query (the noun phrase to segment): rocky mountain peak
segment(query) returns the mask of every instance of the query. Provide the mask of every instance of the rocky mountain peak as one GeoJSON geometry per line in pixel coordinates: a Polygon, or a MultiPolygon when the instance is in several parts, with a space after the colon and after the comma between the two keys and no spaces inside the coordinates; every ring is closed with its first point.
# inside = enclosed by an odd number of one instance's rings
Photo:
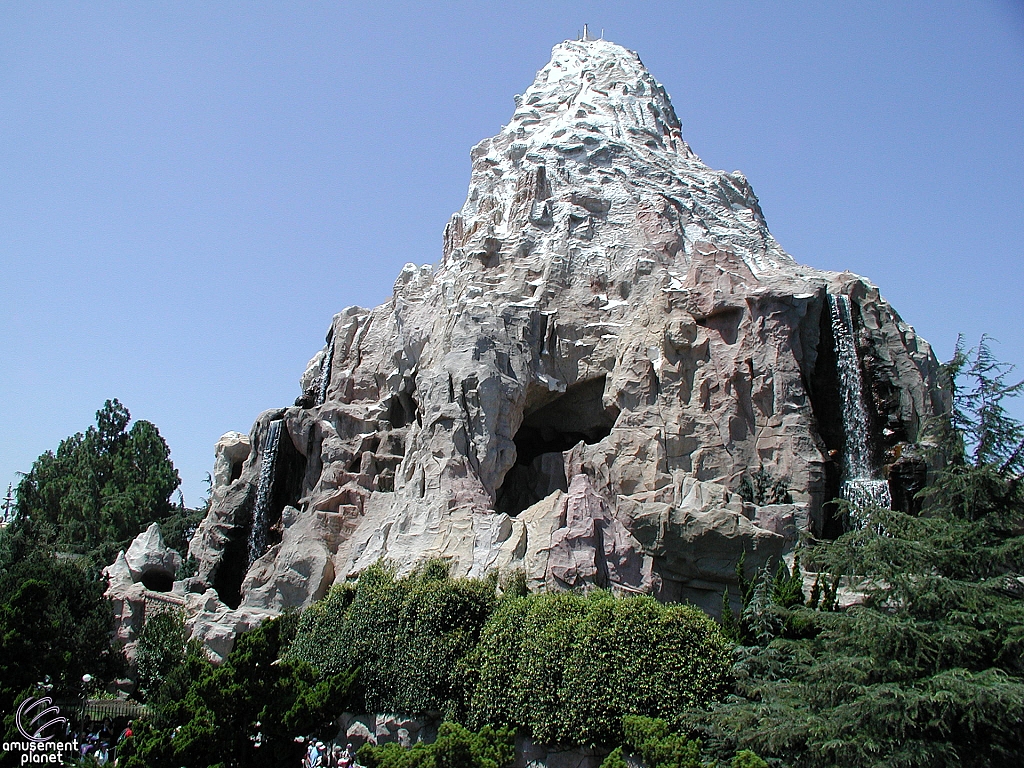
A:
{"type": "Polygon", "coordinates": [[[231,434],[220,442],[209,511],[189,549],[199,563],[185,602],[194,634],[212,648],[269,614],[316,600],[332,585],[385,558],[405,571],[429,558],[445,558],[456,576],[523,571],[531,588],[607,588],[693,602],[715,612],[742,556],[751,572],[789,550],[800,535],[833,536],[845,524],[831,502],[851,478],[880,486],[920,474],[920,465],[896,468],[926,419],[947,408],[932,352],[865,278],[799,266],[771,236],[756,197],[743,175],[709,169],[684,143],[668,95],[633,53],[608,41],[585,39],[560,43],[499,134],[474,146],[467,200],[446,226],[440,264],[403,267],[389,301],[373,309],[347,307],[333,317],[325,346],[309,361],[295,405],[261,413],[246,440],[231,434]],[[845,455],[856,438],[866,477],[852,478],[845,455]]]}
{"type": "Polygon", "coordinates": [[[534,82],[517,101],[517,109],[505,131],[532,145],[541,146],[547,143],[567,143],[573,140],[584,141],[589,135],[598,134],[611,140],[637,142],[645,146],[674,149],[680,145],[680,123],[664,89],[649,73],[636,53],[604,39],[561,42],[553,48],[551,61],[539,71],[534,82]]]}
{"type": "Polygon", "coordinates": [[[650,242],[645,257],[678,265],[688,263],[697,244],[726,244],[754,275],[797,266],[770,235],[755,194],[743,174],[713,171],[695,155],[681,137],[680,122],[665,90],[650,74],[635,53],[606,40],[576,40],[555,45],[551,59],[517,102],[512,119],[497,136],[480,142],[472,151],[472,175],[466,202],[445,231],[445,259],[441,269],[461,268],[466,260],[496,267],[514,254],[519,263],[531,253],[566,254],[576,250],[597,268],[612,254],[617,255],[609,269],[633,270],[637,264],[620,259],[619,245],[638,236],[650,242]]]}

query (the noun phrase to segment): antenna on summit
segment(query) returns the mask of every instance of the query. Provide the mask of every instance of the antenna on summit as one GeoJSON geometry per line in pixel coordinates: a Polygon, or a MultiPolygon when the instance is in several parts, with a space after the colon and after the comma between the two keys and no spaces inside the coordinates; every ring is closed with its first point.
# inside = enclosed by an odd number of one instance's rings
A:
{"type": "Polygon", "coordinates": [[[584,24],[582,36],[580,39],[583,41],[588,41],[592,40],[589,34],[588,25],[584,24]]]}

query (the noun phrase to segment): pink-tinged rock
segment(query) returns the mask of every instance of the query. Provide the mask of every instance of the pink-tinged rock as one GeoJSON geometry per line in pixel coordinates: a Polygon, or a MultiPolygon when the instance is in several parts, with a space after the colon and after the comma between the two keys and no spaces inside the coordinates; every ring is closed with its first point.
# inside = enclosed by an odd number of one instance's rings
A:
{"type": "Polygon", "coordinates": [[[611,514],[604,499],[595,492],[586,474],[581,473],[574,476],[563,502],[565,525],[552,533],[547,570],[552,585],[564,588],[575,588],[590,585],[619,588],[630,591],[645,592],[650,590],[651,560],[643,554],[639,544],[611,514]]]}

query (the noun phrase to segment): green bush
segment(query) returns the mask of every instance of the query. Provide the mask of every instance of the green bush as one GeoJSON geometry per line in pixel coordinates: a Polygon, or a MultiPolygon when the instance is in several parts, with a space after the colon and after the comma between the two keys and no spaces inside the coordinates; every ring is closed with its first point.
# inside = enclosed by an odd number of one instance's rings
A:
{"type": "Polygon", "coordinates": [[[169,674],[162,688],[150,701],[151,719],[139,723],[135,734],[122,751],[120,764],[128,768],[178,768],[182,766],[210,766],[222,764],[255,768],[299,764],[303,751],[301,737],[309,734],[334,732],[336,715],[349,707],[349,690],[355,673],[344,673],[319,679],[312,668],[301,662],[282,661],[279,654],[288,641],[292,616],[284,615],[241,635],[225,662],[217,668],[204,659],[201,651],[193,646],[182,664],[169,674]]]}
{"type": "Polygon", "coordinates": [[[701,768],[700,752],[701,745],[698,740],[690,740],[677,733],[671,733],[667,723],[660,719],[634,716],[626,716],[623,721],[623,727],[626,743],[640,755],[648,768],[701,768]]]}
{"type": "Polygon", "coordinates": [[[157,690],[171,671],[182,663],[184,659],[187,636],[183,612],[179,610],[162,610],[147,619],[139,636],[136,654],[137,684],[137,691],[143,698],[147,698],[157,690]]]}
{"type": "Polygon", "coordinates": [[[730,768],[768,768],[768,763],[753,752],[749,750],[740,750],[732,760],[730,764],[730,768]]]}
{"type": "MultiPolygon", "coordinates": [[[[112,610],[110,602],[102,596],[104,587],[80,560],[58,558],[17,531],[0,529],[0,716],[12,716],[18,701],[30,693],[38,696],[33,687],[43,680],[52,685],[51,695],[56,698],[68,698],[80,695],[82,675],[87,673],[105,681],[121,673],[118,655],[110,652],[109,643],[112,610]]],[[[14,734],[13,723],[4,728],[4,735],[14,734]]]]}
{"type": "Polygon", "coordinates": [[[614,749],[602,762],[600,768],[629,768],[629,763],[625,761],[623,747],[619,746],[614,749]]]}
{"type": "MultiPolygon", "coordinates": [[[[640,757],[647,768],[708,768],[722,764],[712,756],[702,752],[702,742],[697,739],[690,739],[677,732],[672,732],[667,722],[661,719],[627,715],[623,720],[624,745],[615,748],[601,764],[601,768],[626,768],[630,765],[624,758],[626,746],[634,754],[640,757]]],[[[735,755],[729,763],[730,768],[768,768],[767,763],[750,750],[743,750],[735,755]]]]}
{"type": "Polygon", "coordinates": [[[757,471],[751,475],[744,474],[737,489],[738,493],[743,500],[759,505],[784,504],[792,503],[793,499],[788,487],[788,478],[774,478],[762,464],[757,471]]]}
{"type": "Polygon", "coordinates": [[[309,663],[325,675],[359,667],[357,706],[368,712],[399,712],[415,714],[437,711],[453,717],[463,697],[463,682],[459,668],[460,661],[475,648],[481,629],[496,605],[496,580],[451,579],[445,562],[434,560],[407,577],[397,579],[393,570],[379,564],[362,573],[354,588],[349,585],[333,588],[326,599],[303,613],[289,656],[309,663]]]}
{"type": "Polygon", "coordinates": [[[358,761],[369,768],[504,768],[512,763],[514,756],[514,732],[510,729],[494,729],[487,725],[476,734],[455,723],[445,722],[440,727],[437,741],[429,745],[420,743],[407,750],[394,743],[377,747],[367,744],[359,749],[358,761]]]}
{"type": "Polygon", "coordinates": [[[659,716],[674,722],[684,708],[705,705],[726,691],[731,646],[711,619],[693,606],[663,605],[649,597],[616,598],[601,591],[585,595],[570,593],[539,594],[505,601],[484,628],[477,652],[467,662],[467,673],[473,687],[468,714],[470,727],[492,724],[527,729],[537,741],[548,744],[575,745],[616,744],[622,742],[622,718],[627,715],[659,716]]]}

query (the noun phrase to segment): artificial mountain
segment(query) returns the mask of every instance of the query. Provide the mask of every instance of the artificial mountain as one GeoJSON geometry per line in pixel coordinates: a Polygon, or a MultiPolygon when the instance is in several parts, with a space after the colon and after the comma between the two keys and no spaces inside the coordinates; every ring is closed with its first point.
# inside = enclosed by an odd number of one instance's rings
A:
{"type": "Polygon", "coordinates": [[[190,544],[199,571],[186,583],[177,583],[194,634],[221,656],[237,632],[291,606],[304,606],[383,557],[405,571],[429,558],[446,558],[457,576],[523,570],[531,588],[600,587],[693,602],[715,613],[743,552],[750,570],[790,550],[802,531],[818,537],[838,534],[844,523],[829,503],[851,481],[867,480],[902,507],[923,481],[924,463],[910,450],[928,419],[949,409],[932,350],[863,277],[800,266],[771,236],[752,188],[742,174],[711,170],[689,149],[667,94],[634,53],[608,41],[584,39],[559,43],[499,134],[474,146],[468,198],[445,228],[440,263],[402,269],[390,301],[373,309],[348,307],[334,317],[324,345],[303,373],[297,404],[261,413],[248,436],[230,432],[218,443],[211,508],[190,544]]]}

